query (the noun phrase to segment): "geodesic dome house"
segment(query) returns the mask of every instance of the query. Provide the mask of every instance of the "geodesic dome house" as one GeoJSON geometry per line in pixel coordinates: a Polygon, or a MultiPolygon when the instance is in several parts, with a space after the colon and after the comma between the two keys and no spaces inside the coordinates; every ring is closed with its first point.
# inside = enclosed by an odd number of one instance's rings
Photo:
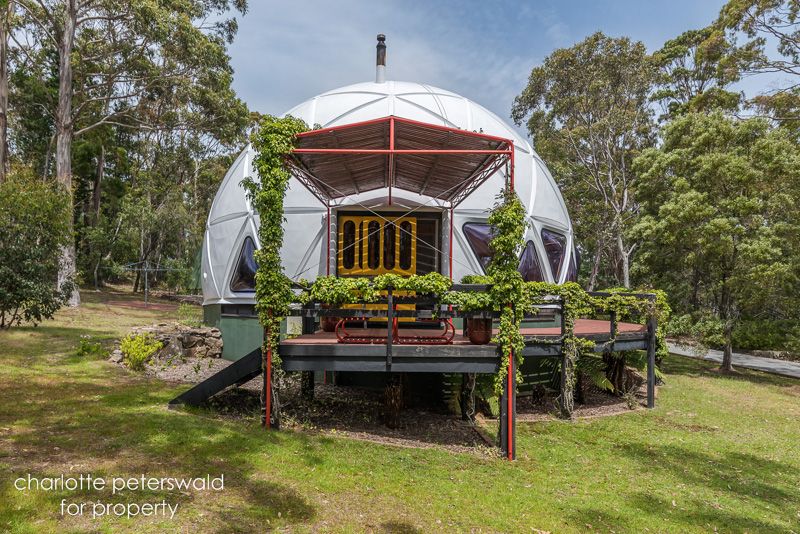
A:
{"type": "MultiPolygon", "coordinates": [[[[490,258],[488,214],[508,175],[508,165],[488,166],[488,157],[474,156],[472,163],[464,158],[418,154],[394,161],[382,154],[369,154],[347,161],[332,154],[326,159],[302,153],[285,197],[285,236],[281,253],[285,275],[293,279],[312,280],[321,275],[366,276],[385,273],[420,274],[437,271],[457,281],[467,274],[483,274],[490,258]],[[302,169],[323,169],[332,178],[323,184],[309,179],[302,169]],[[480,179],[462,186],[455,177],[464,175],[471,163],[480,179]]],[[[510,148],[515,189],[527,211],[530,224],[518,266],[525,279],[561,283],[576,277],[572,227],[563,199],[546,166],[527,141],[508,124],[482,106],[455,93],[417,82],[384,81],[381,65],[376,81],[346,86],[314,97],[285,112],[321,129],[314,147],[348,147],[353,143],[379,147],[378,140],[404,144],[409,147],[492,149],[491,137],[505,141],[510,148]],[[482,135],[480,141],[469,137],[473,131],[482,135]]],[[[260,246],[257,235],[258,219],[240,182],[253,174],[253,148],[245,147],[222,181],[209,213],[202,253],[202,283],[206,321],[222,327],[226,358],[235,359],[260,345],[260,330],[243,322],[254,317],[254,251],[260,246]]]]}

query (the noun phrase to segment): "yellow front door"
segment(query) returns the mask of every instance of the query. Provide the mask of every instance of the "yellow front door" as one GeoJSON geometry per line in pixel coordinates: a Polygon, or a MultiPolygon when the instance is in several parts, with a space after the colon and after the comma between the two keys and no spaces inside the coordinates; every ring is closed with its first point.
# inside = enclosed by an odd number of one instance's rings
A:
{"type": "Polygon", "coordinates": [[[340,220],[338,236],[338,274],[348,276],[372,276],[389,273],[401,275],[411,275],[416,273],[416,219],[411,217],[343,216],[340,220]]]}
{"type": "MultiPolygon", "coordinates": [[[[338,239],[338,276],[372,276],[389,273],[401,275],[411,275],[416,273],[416,217],[396,217],[388,216],[384,218],[372,215],[366,216],[340,216],[338,239]]],[[[399,304],[396,309],[414,310],[414,304],[399,304]]],[[[366,309],[383,309],[382,305],[367,305],[366,309]]],[[[401,318],[400,321],[414,321],[410,318],[401,318]]]]}

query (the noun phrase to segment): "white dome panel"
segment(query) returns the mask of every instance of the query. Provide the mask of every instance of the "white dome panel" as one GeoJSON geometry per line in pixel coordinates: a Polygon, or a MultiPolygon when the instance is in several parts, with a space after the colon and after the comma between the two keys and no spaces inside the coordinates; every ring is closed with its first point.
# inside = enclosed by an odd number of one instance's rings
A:
{"type": "MultiPolygon", "coordinates": [[[[299,104],[286,113],[304,120],[311,128],[317,124],[326,127],[382,118],[393,115],[418,121],[475,131],[513,140],[515,147],[515,188],[535,224],[529,235],[540,255],[544,254],[539,231],[542,225],[563,230],[571,248],[572,230],[566,207],[553,179],[528,142],[503,120],[483,107],[455,93],[419,83],[388,81],[384,83],[360,83],[329,91],[299,104]]],[[[247,224],[256,227],[258,221],[247,201],[240,181],[252,172],[253,151],[248,146],[237,159],[226,176],[212,205],[204,244],[203,269],[206,276],[203,281],[205,302],[252,302],[252,296],[230,294],[227,277],[238,258],[238,244],[247,224]]],[[[324,242],[326,208],[300,183],[292,178],[285,200],[285,236],[282,256],[287,276],[311,279],[326,272],[327,253],[324,242]]],[[[477,264],[459,228],[465,221],[484,220],[505,180],[504,173],[497,172],[455,209],[455,225],[453,254],[455,279],[474,271],[477,264]]],[[[386,190],[377,190],[337,201],[337,205],[354,209],[365,209],[361,204],[372,206],[384,205],[388,196],[386,190]]],[[[404,196],[411,204],[429,208],[445,208],[442,203],[416,194],[398,190],[395,195],[399,202],[404,196]]],[[[447,274],[446,263],[441,270],[447,274]]]]}

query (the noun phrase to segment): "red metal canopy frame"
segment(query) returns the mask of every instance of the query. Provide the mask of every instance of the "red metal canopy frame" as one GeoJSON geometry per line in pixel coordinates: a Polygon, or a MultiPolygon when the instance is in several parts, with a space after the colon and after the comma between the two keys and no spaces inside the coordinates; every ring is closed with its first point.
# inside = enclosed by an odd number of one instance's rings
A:
{"type": "MultiPolygon", "coordinates": [[[[382,118],[309,131],[297,135],[297,145],[288,161],[295,175],[327,208],[330,221],[331,200],[382,188],[388,188],[388,205],[392,205],[392,187],[447,201],[450,215],[449,273],[452,280],[453,209],[503,166],[508,163],[507,181],[513,192],[514,188],[514,144],[510,139],[392,116],[382,118]]],[[[502,430],[507,458],[515,459],[515,430],[513,414],[516,408],[514,350],[509,353],[506,380],[504,386],[506,424],[502,430]]],[[[269,411],[266,424],[269,428],[269,411]]]]}
{"type": "Polygon", "coordinates": [[[392,189],[401,189],[445,201],[451,209],[459,204],[505,164],[509,164],[508,178],[513,188],[514,146],[510,139],[393,116],[304,132],[297,136],[297,145],[289,159],[289,164],[296,178],[302,183],[327,207],[336,199],[384,188],[388,189],[388,205],[392,205],[392,189]]]}

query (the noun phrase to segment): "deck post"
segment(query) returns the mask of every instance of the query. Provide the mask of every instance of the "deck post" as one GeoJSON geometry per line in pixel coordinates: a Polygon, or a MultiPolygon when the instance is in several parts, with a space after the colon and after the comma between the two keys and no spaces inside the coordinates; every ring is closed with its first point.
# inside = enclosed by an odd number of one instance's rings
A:
{"type": "Polygon", "coordinates": [[[656,341],[657,319],[653,313],[648,317],[647,324],[647,407],[651,409],[655,407],[655,367],[656,341]]]}
{"type": "Polygon", "coordinates": [[[561,341],[560,346],[561,363],[560,378],[560,404],[559,408],[561,412],[561,417],[572,417],[566,401],[568,385],[568,374],[570,371],[570,361],[567,354],[566,346],[564,337],[566,328],[565,307],[564,299],[562,297],[559,302],[560,312],[560,337],[561,341]]]}
{"type": "MultiPolygon", "coordinates": [[[[301,396],[306,400],[311,401],[314,397],[314,392],[315,380],[313,371],[303,371],[301,375],[301,396]]],[[[316,328],[315,317],[310,313],[313,306],[308,304],[303,306],[304,313],[302,317],[302,334],[312,334],[316,332],[316,328]]]]}
{"type": "Polygon", "coordinates": [[[516,375],[514,353],[512,349],[509,354],[509,360],[507,376],[504,382],[502,395],[500,399],[500,446],[502,454],[509,460],[516,460],[516,394],[515,379],[516,375]]]}
{"type": "Polygon", "coordinates": [[[264,357],[262,375],[263,379],[261,400],[263,409],[262,414],[262,426],[266,429],[271,429],[272,409],[272,358],[271,349],[269,345],[270,334],[269,330],[265,328],[264,333],[266,352],[265,350],[264,357]]]}
{"type": "Polygon", "coordinates": [[[462,420],[474,423],[475,401],[474,391],[476,383],[476,377],[475,373],[462,373],[462,380],[460,394],[460,404],[462,420]]]}

